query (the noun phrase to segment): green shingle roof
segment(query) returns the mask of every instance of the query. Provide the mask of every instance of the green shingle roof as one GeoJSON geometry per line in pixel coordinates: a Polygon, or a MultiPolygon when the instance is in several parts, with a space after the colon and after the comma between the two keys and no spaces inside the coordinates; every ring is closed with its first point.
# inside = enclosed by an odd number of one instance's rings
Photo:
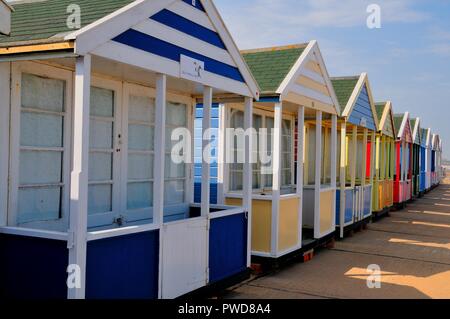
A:
{"type": "Polygon", "coordinates": [[[378,118],[378,119],[380,122],[385,109],[387,103],[385,102],[381,103],[376,103],[375,106],[378,118]]]}
{"type": "Polygon", "coordinates": [[[307,45],[306,44],[293,47],[291,46],[282,48],[263,49],[259,50],[243,51],[242,54],[252,73],[258,83],[262,93],[268,94],[276,92],[283,80],[284,80],[304,51],[307,45]]]}
{"type": "Polygon", "coordinates": [[[88,25],[109,14],[134,1],[135,0],[47,0],[45,1],[35,1],[24,3],[13,4],[14,11],[12,13],[11,32],[10,36],[0,35],[0,46],[5,46],[15,43],[35,41],[51,42],[62,39],[66,33],[76,31],[67,27],[67,19],[70,14],[67,11],[68,6],[72,4],[76,4],[80,6],[81,12],[81,27],[88,25]]]}
{"type": "Polygon", "coordinates": [[[397,132],[399,132],[404,118],[404,114],[395,114],[394,117],[394,123],[397,134],[399,133],[397,132]]]}
{"type": "Polygon", "coordinates": [[[332,84],[333,86],[340,105],[341,105],[341,116],[346,106],[359,80],[359,76],[355,76],[357,77],[334,78],[331,79],[332,84]]]}

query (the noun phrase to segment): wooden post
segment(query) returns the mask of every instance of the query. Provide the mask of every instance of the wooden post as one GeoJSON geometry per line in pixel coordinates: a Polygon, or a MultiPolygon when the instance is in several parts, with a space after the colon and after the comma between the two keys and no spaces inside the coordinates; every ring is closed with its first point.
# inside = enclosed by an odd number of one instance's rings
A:
{"type": "Polygon", "coordinates": [[[76,58],[74,103],[73,153],[73,169],[71,175],[70,198],[70,218],[68,248],[69,250],[69,265],[78,265],[81,287],[68,289],[68,299],[84,299],[86,286],[86,269],[87,235],[88,197],[88,177],[89,153],[90,97],[91,75],[91,55],[87,55],[76,58]]]}
{"type": "Polygon", "coordinates": [[[335,229],[336,225],[336,220],[335,216],[336,208],[336,197],[337,175],[337,115],[333,114],[332,116],[331,139],[331,173],[330,171],[331,179],[331,186],[333,190],[334,194],[333,205],[332,204],[333,209],[332,211],[334,215],[333,222],[333,229],[335,229]]]}
{"type": "Polygon", "coordinates": [[[303,223],[303,180],[304,172],[303,174],[304,167],[303,162],[304,164],[304,121],[305,117],[304,112],[304,106],[298,106],[298,123],[297,138],[298,142],[297,149],[297,182],[296,189],[297,195],[299,199],[298,212],[298,228],[299,232],[298,245],[300,248],[302,245],[302,233],[303,223]]]}
{"type": "Polygon", "coordinates": [[[166,118],[166,106],[167,100],[166,96],[167,76],[163,74],[158,74],[156,81],[156,98],[155,105],[156,103],[155,114],[155,148],[154,171],[154,223],[161,225],[164,223],[164,189],[165,167],[165,144],[166,138],[165,134],[166,118]]]}
{"type": "MultiPolygon", "coordinates": [[[[252,205],[253,185],[252,181],[253,173],[253,162],[254,158],[253,149],[253,135],[252,133],[246,136],[245,151],[244,176],[243,187],[243,205],[247,212],[248,227],[247,236],[247,266],[250,267],[251,263],[251,243],[252,233],[251,235],[252,227],[252,205]]],[[[253,128],[253,99],[249,97],[245,97],[244,124],[244,129],[248,132],[252,132],[253,128]]]]}
{"type": "Polygon", "coordinates": [[[363,188],[366,186],[366,180],[367,160],[367,154],[368,134],[368,130],[366,127],[364,130],[363,136],[363,140],[362,161],[362,169],[361,184],[363,188]]]}
{"type": "Polygon", "coordinates": [[[315,172],[315,196],[314,229],[315,238],[321,238],[320,219],[320,211],[321,189],[321,179],[322,155],[322,111],[316,111],[316,156],[315,161],[316,159],[315,172]]]}
{"type": "Polygon", "coordinates": [[[353,127],[352,134],[352,152],[351,156],[352,160],[351,165],[351,187],[355,189],[356,184],[356,180],[357,154],[357,134],[358,128],[355,124],[353,127]]]}
{"type": "Polygon", "coordinates": [[[213,93],[213,88],[205,86],[203,96],[203,108],[202,141],[202,172],[201,195],[201,216],[209,216],[210,210],[210,154],[206,154],[205,155],[208,146],[210,142],[209,137],[205,140],[205,132],[209,131],[211,127],[211,113],[213,93]],[[209,158],[205,158],[206,155],[209,158]]]}
{"type": "Polygon", "coordinates": [[[345,214],[345,200],[346,194],[345,196],[346,184],[346,174],[347,158],[348,154],[347,154],[346,131],[346,123],[344,120],[341,124],[341,152],[340,157],[341,155],[340,163],[341,161],[340,172],[341,179],[340,182],[340,237],[343,238],[344,236],[345,214]]]}
{"type": "Polygon", "coordinates": [[[2,97],[0,101],[0,150],[1,148],[0,157],[0,226],[7,226],[7,214],[8,192],[8,176],[9,154],[9,150],[10,106],[11,86],[10,82],[11,76],[10,69],[11,71],[11,63],[0,63],[0,96],[2,97]]]}
{"type": "Polygon", "coordinates": [[[281,186],[281,158],[282,130],[282,122],[283,106],[281,102],[275,104],[274,125],[274,130],[273,134],[274,138],[272,155],[273,159],[272,161],[273,165],[272,208],[271,249],[272,256],[276,256],[278,249],[279,220],[279,210],[281,186]]]}

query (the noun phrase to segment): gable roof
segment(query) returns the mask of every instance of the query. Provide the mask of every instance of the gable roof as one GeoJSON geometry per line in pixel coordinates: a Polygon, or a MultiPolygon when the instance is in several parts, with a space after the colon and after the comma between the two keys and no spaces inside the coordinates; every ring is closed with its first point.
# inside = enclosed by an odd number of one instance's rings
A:
{"type": "Polygon", "coordinates": [[[394,123],[396,128],[397,138],[401,140],[403,140],[406,133],[406,140],[411,143],[413,142],[412,139],[412,134],[410,122],[409,112],[407,112],[403,114],[395,114],[394,117],[394,123]],[[404,131],[408,129],[410,130],[408,131],[404,131]]]}
{"type": "Polygon", "coordinates": [[[41,0],[37,1],[32,1],[13,3],[11,5],[14,10],[11,15],[11,34],[8,36],[0,35],[0,47],[38,43],[52,43],[60,41],[64,41],[64,36],[74,31],[67,26],[67,19],[69,15],[67,11],[68,6],[72,4],[76,4],[80,6],[81,12],[81,27],[88,25],[102,18],[128,4],[132,3],[135,0],[95,0],[95,5],[93,5],[94,1],[90,0],[41,0]]]}
{"type": "Polygon", "coordinates": [[[393,138],[396,138],[396,131],[394,121],[394,117],[392,103],[391,101],[386,101],[388,102],[376,103],[375,106],[379,123],[378,127],[378,131],[393,138]],[[389,121],[390,123],[390,128],[388,125],[389,121]],[[392,128],[392,131],[389,129],[392,128]]]}
{"type": "Polygon", "coordinates": [[[369,100],[370,109],[374,122],[375,126],[375,130],[378,131],[379,121],[378,113],[377,113],[370,86],[367,73],[363,73],[358,76],[342,77],[337,77],[331,78],[332,83],[338,99],[341,106],[341,116],[346,118],[350,117],[358,102],[361,92],[366,89],[369,100]]]}
{"type": "Polygon", "coordinates": [[[275,94],[277,90],[306,48],[308,44],[299,44],[290,46],[267,48],[263,49],[245,50],[241,52],[246,62],[257,82],[261,90],[261,94],[275,94]]]}
{"type": "Polygon", "coordinates": [[[201,77],[201,83],[221,90],[259,99],[259,88],[215,6],[212,1],[204,0],[194,1],[182,0],[45,0],[40,2],[34,1],[17,4],[14,19],[14,30],[11,36],[0,39],[0,44],[7,48],[0,48],[0,53],[6,54],[19,53],[24,43],[45,44],[64,41],[56,45],[30,45],[34,51],[50,51],[68,49],[79,55],[94,54],[101,57],[179,78],[181,61],[183,56],[204,62],[204,69],[205,76],[201,77]],[[81,28],[77,30],[68,29],[66,21],[70,14],[66,11],[71,3],[81,6],[81,28]]]}
{"type": "Polygon", "coordinates": [[[421,141],[420,128],[420,118],[410,119],[410,124],[412,131],[412,138],[415,144],[416,144],[420,145],[421,141]]]}
{"type": "Polygon", "coordinates": [[[278,96],[281,101],[289,102],[322,111],[331,114],[338,114],[340,107],[337,99],[317,41],[313,40],[306,44],[289,45],[282,47],[267,48],[242,51],[243,56],[257,80],[261,88],[263,95],[270,96],[278,96]]]}
{"type": "Polygon", "coordinates": [[[421,128],[421,144],[423,147],[427,147],[429,143],[429,135],[430,129],[427,129],[421,128]]]}

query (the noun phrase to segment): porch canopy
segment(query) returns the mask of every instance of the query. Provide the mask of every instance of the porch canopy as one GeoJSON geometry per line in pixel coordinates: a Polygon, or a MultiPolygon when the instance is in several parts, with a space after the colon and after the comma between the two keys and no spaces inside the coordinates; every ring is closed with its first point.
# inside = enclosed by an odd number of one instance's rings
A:
{"type": "MultiPolygon", "coordinates": [[[[57,66],[74,72],[71,145],[73,149],[71,153],[72,170],[69,177],[70,201],[69,228],[67,233],[32,230],[42,237],[49,236],[64,237],[68,241],[69,253],[69,264],[79,265],[83,273],[82,289],[69,289],[69,298],[81,298],[85,296],[86,241],[156,229],[160,229],[165,222],[165,174],[171,163],[167,161],[167,145],[171,142],[166,130],[167,104],[172,96],[181,96],[191,108],[195,96],[203,95],[204,104],[203,133],[210,127],[211,117],[210,111],[214,95],[232,94],[242,97],[245,102],[246,119],[251,119],[253,100],[259,99],[259,89],[231,36],[212,1],[164,0],[115,0],[93,1],[48,0],[17,5],[10,36],[0,36],[0,61],[36,61],[49,66],[57,66]],[[97,231],[88,231],[88,199],[90,147],[95,136],[90,130],[92,93],[91,87],[111,82],[109,80],[139,85],[142,91],[147,87],[154,97],[154,129],[152,207],[152,220],[147,224],[115,229],[106,227],[97,231]],[[80,8],[74,8],[74,13],[81,12],[81,29],[71,31],[66,19],[68,7],[72,4],[80,8]],[[36,33],[32,34],[22,25],[23,19],[34,25],[36,33]],[[43,21],[53,21],[51,29],[43,21]]],[[[212,210],[209,203],[209,188],[203,187],[199,215],[208,219],[212,210]]],[[[252,178],[250,163],[244,167],[244,189],[251,190],[252,178]]],[[[202,178],[206,187],[209,179],[209,163],[206,157],[203,163],[202,178]]],[[[193,113],[185,112],[185,123],[192,123],[193,113]]],[[[180,291],[163,292],[160,297],[179,295],[180,291]]],[[[243,204],[251,219],[251,208],[247,199],[243,204]]],[[[203,151],[207,148],[210,141],[206,138],[203,143],[203,151]]],[[[188,206],[191,201],[189,194],[184,194],[188,206]]],[[[250,149],[249,144],[245,149],[249,159],[250,149]]],[[[117,218],[117,225],[121,225],[123,218],[117,218]]],[[[120,142],[117,150],[113,149],[113,154],[120,151],[120,142]]],[[[251,120],[246,120],[247,126],[251,127],[251,120]]],[[[172,115],[180,117],[181,113],[172,115]]],[[[123,90],[129,87],[124,84],[123,90]]],[[[137,118],[141,123],[145,120],[137,118]]],[[[10,224],[1,226],[16,226],[10,224]]],[[[250,237],[250,227],[247,231],[250,237]]]]}

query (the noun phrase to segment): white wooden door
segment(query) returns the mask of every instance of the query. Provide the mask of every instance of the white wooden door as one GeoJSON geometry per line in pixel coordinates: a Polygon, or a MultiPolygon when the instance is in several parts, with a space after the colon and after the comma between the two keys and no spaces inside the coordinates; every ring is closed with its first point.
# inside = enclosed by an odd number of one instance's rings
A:
{"type": "Polygon", "coordinates": [[[173,299],[207,285],[208,269],[208,243],[207,218],[197,218],[178,222],[171,223],[163,225],[163,235],[162,256],[161,273],[162,271],[161,296],[164,299],[173,299]]]}

